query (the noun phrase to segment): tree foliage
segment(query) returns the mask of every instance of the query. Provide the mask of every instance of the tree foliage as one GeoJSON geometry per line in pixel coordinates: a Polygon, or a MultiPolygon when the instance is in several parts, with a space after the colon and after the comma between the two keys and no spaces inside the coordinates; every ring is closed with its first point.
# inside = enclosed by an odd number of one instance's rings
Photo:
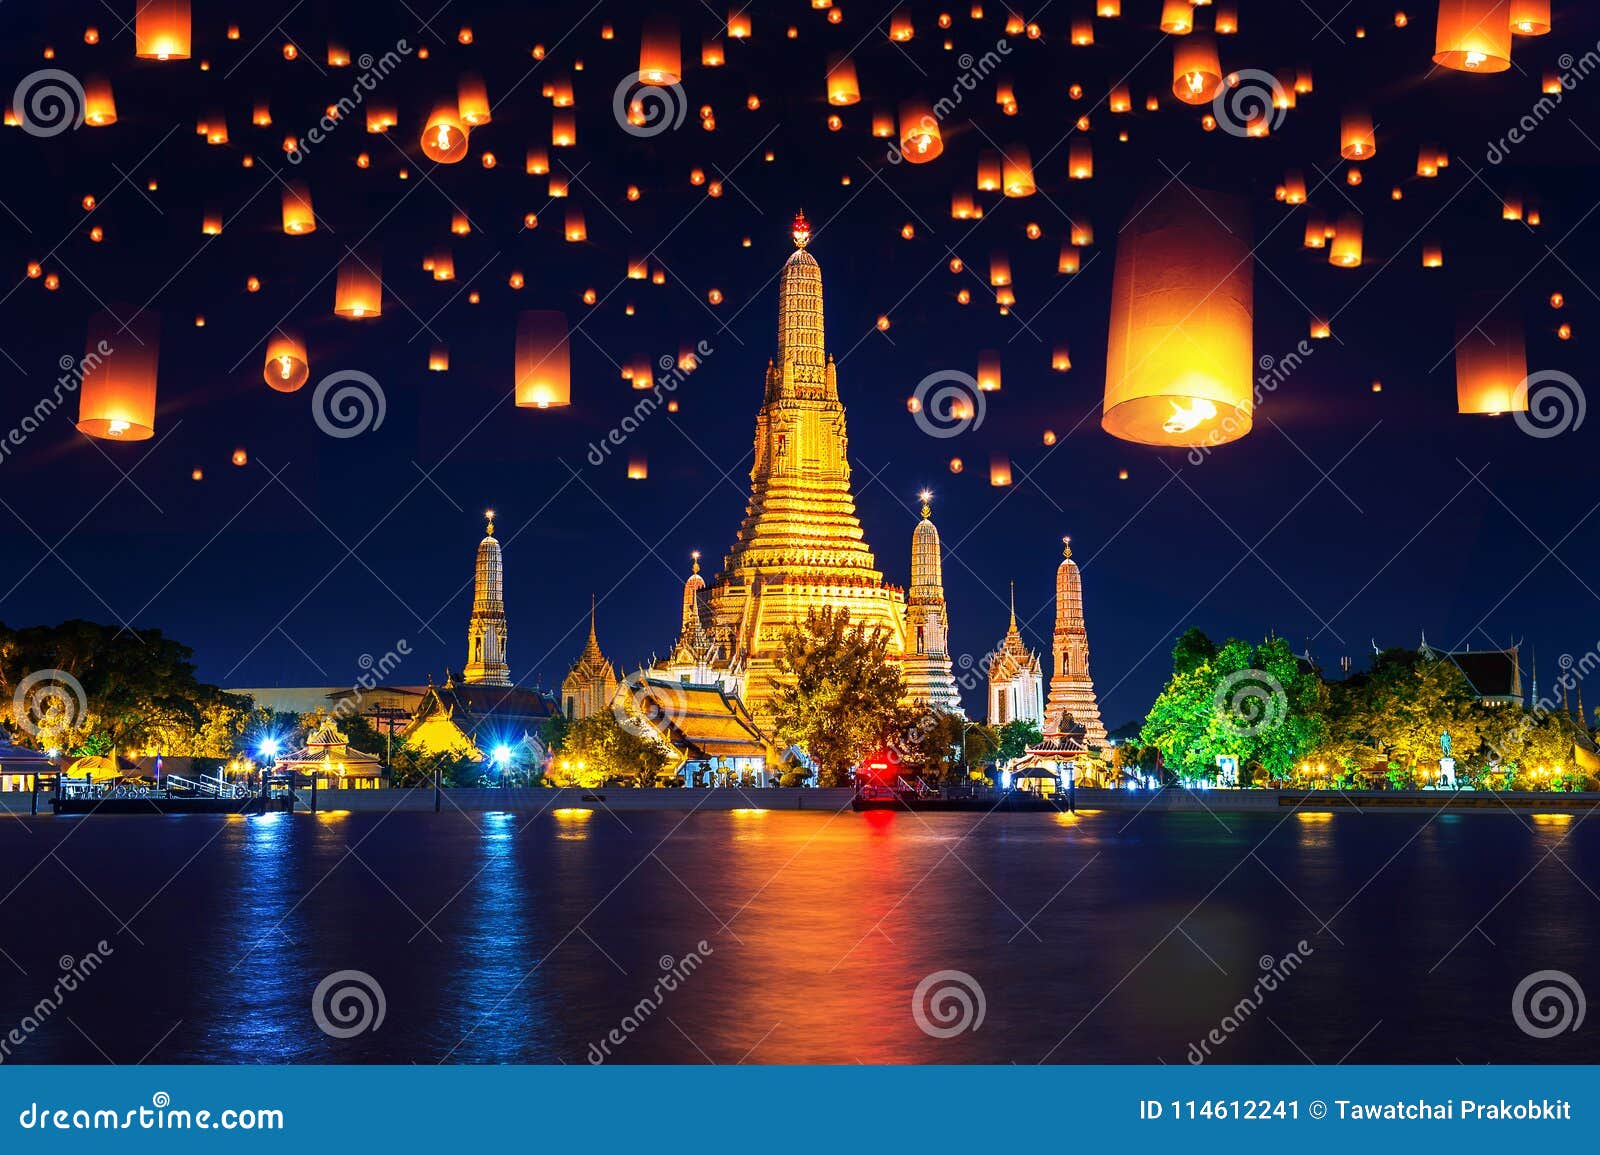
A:
{"type": "Polygon", "coordinates": [[[1042,742],[1042,732],[1038,723],[1030,720],[1013,719],[998,727],[998,744],[995,757],[1002,763],[1007,763],[1023,756],[1030,747],[1042,742]]]}
{"type": "Polygon", "coordinates": [[[546,771],[545,780],[549,785],[579,787],[591,789],[610,784],[652,786],[666,765],[667,756],[660,746],[621,723],[611,711],[602,711],[589,717],[570,721],[564,728],[560,747],[554,754],[546,771]]]}
{"type": "Polygon", "coordinates": [[[904,685],[898,667],[887,659],[888,636],[880,630],[869,632],[851,623],[848,611],[828,607],[811,609],[802,625],[785,633],[777,661],[781,684],[770,705],[778,735],[786,742],[799,745],[817,765],[819,786],[848,786],[853,768],[870,752],[886,744],[893,734],[904,685]]]}

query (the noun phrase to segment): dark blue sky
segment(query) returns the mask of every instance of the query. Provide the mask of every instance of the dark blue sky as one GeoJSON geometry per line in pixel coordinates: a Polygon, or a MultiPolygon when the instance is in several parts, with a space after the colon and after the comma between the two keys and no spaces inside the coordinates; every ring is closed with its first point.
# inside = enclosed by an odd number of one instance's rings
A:
{"type": "Polygon", "coordinates": [[[637,7],[603,2],[574,26],[574,7],[455,2],[427,30],[399,3],[297,8],[283,28],[318,65],[283,60],[282,37],[242,14],[240,42],[224,39],[225,18],[197,4],[194,61],[134,62],[132,39],[99,3],[0,6],[6,85],[44,66],[111,77],[120,121],[43,138],[6,128],[5,298],[0,307],[0,427],[15,427],[83,346],[87,317],[104,302],[125,317],[148,301],[162,325],[157,439],[127,446],[88,441],[73,430],[75,399],[0,461],[0,619],[13,626],[81,617],[160,628],[194,646],[202,677],[226,685],[347,684],[404,638],[412,652],[392,680],[414,683],[463,663],[472,560],[487,505],[500,512],[513,673],[552,686],[581,648],[593,592],[605,654],[627,667],[671,646],[691,548],[715,569],[744,512],[754,414],[775,343],[776,285],[795,207],[813,222],[863,524],[889,580],[906,583],[917,489],[934,489],[955,652],[979,657],[1004,633],[1009,579],[1029,642],[1047,653],[1059,536],[1070,532],[1084,574],[1092,668],[1111,727],[1141,715],[1165,678],[1171,640],[1187,626],[1254,639],[1274,630],[1330,667],[1377,644],[1537,645],[1542,663],[1591,649],[1599,632],[1594,420],[1549,440],[1527,436],[1511,419],[1457,416],[1450,347],[1468,293],[1503,294],[1526,317],[1529,369],[1562,370],[1589,386],[1600,281],[1600,88],[1583,79],[1500,165],[1485,154],[1537,101],[1540,74],[1600,40],[1600,12],[1558,2],[1552,35],[1517,43],[1511,72],[1475,77],[1430,69],[1432,5],[1395,30],[1391,5],[1352,3],[1327,32],[1299,5],[1244,5],[1242,34],[1221,40],[1226,68],[1313,67],[1316,86],[1267,141],[1207,132],[1170,98],[1170,51],[1144,2],[1097,26],[1093,48],[1069,47],[1065,4],[1043,12],[1044,41],[1010,38],[1002,72],[1015,84],[1021,112],[1003,116],[988,78],[944,124],[946,155],[928,166],[890,165],[867,127],[871,108],[913,90],[949,92],[962,54],[990,51],[1002,33],[998,4],[980,24],[953,5],[955,52],[941,51],[933,5],[914,4],[916,39],[895,47],[856,4],[838,27],[800,1],[753,6],[755,33],[719,71],[699,68],[699,42],[719,26],[701,4],[683,4],[686,122],[650,140],[624,134],[611,114],[616,81],[637,67],[637,7]],[[1255,432],[1204,460],[1116,441],[1098,427],[1116,229],[1130,205],[1173,178],[1246,196],[1256,239],[1255,354],[1280,358],[1305,336],[1308,310],[1337,311],[1334,333],[1258,408],[1255,432]],[[388,408],[382,426],[349,440],[326,437],[311,418],[312,391],[272,394],[259,376],[265,335],[285,314],[309,335],[312,384],[337,369],[377,378],[388,408]],[[349,89],[359,69],[318,72],[331,28],[355,55],[424,44],[378,86],[402,120],[388,139],[366,134],[359,112],[294,168],[278,146],[349,89]],[[574,406],[558,413],[511,406],[513,319],[518,308],[564,308],[573,322],[574,406]],[[1003,350],[1004,382],[979,428],[950,441],[926,437],[904,407],[919,379],[939,370],[974,371],[980,348],[1003,350]],[[590,240],[561,241],[562,204],[522,170],[524,149],[547,142],[551,110],[539,87],[577,60],[578,146],[565,157],[590,240]],[[655,415],[602,467],[585,455],[637,400],[616,365],[706,342],[714,349],[679,391],[680,413],[655,415]],[[483,73],[496,108],[463,164],[441,169],[418,155],[420,120],[466,68],[483,73]],[[950,190],[968,189],[984,139],[1030,145],[1042,194],[990,206],[981,223],[950,219],[950,190]],[[1366,264],[1347,272],[1300,246],[1305,211],[1273,202],[1272,188],[1292,166],[1304,171],[1317,209],[1365,214],[1366,264]],[[387,292],[382,319],[358,324],[332,317],[333,265],[359,239],[381,248],[387,292]],[[1346,186],[1337,151],[1339,112],[1356,100],[1372,106],[1380,145],[1360,187],[1346,186]],[[853,51],[866,97],[827,132],[823,58],[853,51]],[[282,235],[276,173],[308,181],[324,227],[302,239],[282,235]],[[1097,243],[1070,284],[1054,272],[1067,215],[1093,221],[1097,243]],[[1065,137],[1076,115],[1090,115],[1096,178],[1067,182],[1065,137]],[[981,275],[995,250],[1010,254],[1019,306],[1000,318],[981,275]],[[1161,112],[1113,116],[1097,101],[1128,73],[1134,97],[1165,93],[1161,112]],[[1541,212],[1539,228],[1501,220],[1498,198],[1516,190],[1541,212]],[[437,284],[419,267],[424,252],[448,243],[459,280],[437,284]],[[1413,175],[1422,141],[1448,149],[1453,164],[1435,181],[1413,175]],[[193,130],[198,114],[224,110],[232,143],[210,148],[193,130]],[[653,251],[668,283],[623,282],[628,256],[653,251]],[[450,344],[450,373],[424,371],[432,333],[450,344]],[[1008,453],[1018,484],[991,489],[986,462],[1008,453]],[[1418,248],[1426,238],[1444,243],[1446,268],[1422,270],[1418,248]],[[627,482],[622,464],[635,449],[649,454],[649,480],[627,482]],[[209,203],[230,219],[210,244],[198,226],[209,203]],[[59,292],[22,276],[29,259],[62,277],[59,292]],[[715,200],[688,180],[696,166],[725,185],[715,200]],[[270,98],[273,127],[250,127],[252,102],[270,98]],[[1071,373],[1048,371],[1055,343],[1071,347],[1071,373]],[[469,238],[448,233],[457,206],[478,226],[469,238]]]}

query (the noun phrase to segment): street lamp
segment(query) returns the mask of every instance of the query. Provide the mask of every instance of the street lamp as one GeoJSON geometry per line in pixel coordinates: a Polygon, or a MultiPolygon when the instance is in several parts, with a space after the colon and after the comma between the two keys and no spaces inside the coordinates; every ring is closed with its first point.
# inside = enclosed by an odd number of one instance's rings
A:
{"type": "Polygon", "coordinates": [[[499,764],[501,768],[503,787],[509,785],[508,781],[509,765],[511,754],[509,747],[503,744],[494,747],[491,757],[494,762],[499,764]]]}

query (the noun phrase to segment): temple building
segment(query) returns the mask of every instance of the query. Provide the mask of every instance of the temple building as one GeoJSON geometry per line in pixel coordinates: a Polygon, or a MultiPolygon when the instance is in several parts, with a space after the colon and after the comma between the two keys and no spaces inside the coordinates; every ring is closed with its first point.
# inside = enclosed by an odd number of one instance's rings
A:
{"type": "Polygon", "coordinates": [[[622,726],[657,746],[668,757],[660,779],[669,785],[676,780],[689,787],[740,786],[763,787],[776,784],[775,773],[781,769],[781,752],[762,732],[741,702],[717,685],[698,685],[670,679],[654,678],[642,671],[626,678],[612,705],[622,726]]]}
{"type": "Polygon", "coordinates": [[[1423,631],[1418,652],[1431,660],[1446,659],[1459,668],[1480,702],[1490,706],[1513,705],[1522,706],[1524,699],[1519,643],[1502,650],[1466,650],[1451,652],[1429,646],[1423,631]]]}
{"type": "Polygon", "coordinates": [[[544,724],[559,712],[558,704],[539,690],[456,681],[448,670],[442,687],[430,683],[422,700],[401,738],[408,746],[428,754],[439,753],[485,763],[493,758],[496,750],[503,747],[521,764],[542,765],[549,755],[543,736],[544,724]]]}
{"type": "Polygon", "coordinates": [[[943,712],[963,715],[949,652],[947,611],[942,582],[942,560],[939,534],[931,519],[930,492],[921,493],[921,518],[914,530],[912,542],[911,583],[907,607],[907,648],[902,667],[909,701],[943,712]]]}
{"type": "Polygon", "coordinates": [[[1038,656],[1027,648],[1020,634],[1015,613],[1013,584],[1011,596],[1011,611],[1008,631],[988,661],[988,706],[986,720],[990,726],[999,727],[1011,721],[1027,721],[1043,726],[1045,705],[1041,662],[1038,656]]]}
{"type": "Polygon", "coordinates": [[[1053,640],[1054,670],[1045,709],[1044,733],[1046,737],[1063,732],[1070,722],[1082,727],[1088,747],[1097,750],[1107,746],[1107,732],[1102,722],[1088,666],[1089,655],[1083,608],[1081,574],[1070,549],[1070,537],[1063,537],[1064,557],[1057,570],[1055,626],[1053,640]]]}
{"type": "Polygon", "coordinates": [[[486,535],[477,550],[474,596],[468,631],[468,659],[463,671],[463,679],[470,684],[508,686],[512,685],[507,658],[507,628],[503,592],[503,570],[500,544],[494,536],[493,509],[485,513],[487,521],[486,535]]]}
{"type": "Polygon", "coordinates": [[[653,668],[654,677],[716,685],[741,701],[759,721],[773,693],[782,636],[804,622],[809,610],[827,607],[847,611],[853,624],[888,635],[888,653],[898,661],[908,650],[904,591],[883,581],[858,519],[850,483],[845,414],[838,392],[835,367],[825,348],[821,268],[807,249],[811,230],[802,212],[794,219],[794,249],[781,272],[776,360],[768,363],[763,402],[757,414],[750,496],[744,519],[715,579],[704,586],[686,585],[682,632],[671,657],[653,668]]]}
{"type": "Polygon", "coordinates": [[[349,746],[347,737],[330,716],[307,735],[301,748],[283,753],[276,759],[273,769],[281,773],[290,772],[315,779],[319,787],[326,789],[356,788],[360,789],[377,788],[385,785],[385,773],[379,758],[349,746]]]}
{"type": "Polygon", "coordinates": [[[565,715],[570,719],[586,718],[610,708],[611,702],[617,691],[619,680],[615,667],[602,654],[597,640],[594,603],[592,599],[588,640],[582,653],[562,683],[561,698],[565,715]]]}

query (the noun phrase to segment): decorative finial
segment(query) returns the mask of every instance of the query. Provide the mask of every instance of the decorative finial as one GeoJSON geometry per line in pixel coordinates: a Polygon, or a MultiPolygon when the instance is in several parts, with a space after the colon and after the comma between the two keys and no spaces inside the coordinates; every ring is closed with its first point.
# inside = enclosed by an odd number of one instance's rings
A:
{"type": "Polygon", "coordinates": [[[792,231],[793,240],[797,249],[804,249],[809,241],[811,234],[810,226],[802,208],[797,212],[793,222],[792,231]]]}
{"type": "Polygon", "coordinates": [[[495,514],[493,509],[487,509],[484,515],[487,522],[487,526],[486,533],[491,536],[494,534],[494,520],[495,514]]]}
{"type": "Polygon", "coordinates": [[[925,520],[931,516],[931,506],[930,504],[932,495],[931,491],[925,489],[919,492],[919,498],[922,503],[921,515],[925,520]]]}
{"type": "Polygon", "coordinates": [[[699,550],[695,550],[691,552],[692,563],[692,572],[697,575],[700,571],[699,559],[701,555],[699,550]]]}
{"type": "Polygon", "coordinates": [[[1062,540],[1064,548],[1063,555],[1065,559],[1072,559],[1072,553],[1070,543],[1070,536],[1063,536],[1062,540]]]}
{"type": "Polygon", "coordinates": [[[1014,580],[1010,582],[1010,624],[1012,628],[1016,628],[1014,580]]]}

